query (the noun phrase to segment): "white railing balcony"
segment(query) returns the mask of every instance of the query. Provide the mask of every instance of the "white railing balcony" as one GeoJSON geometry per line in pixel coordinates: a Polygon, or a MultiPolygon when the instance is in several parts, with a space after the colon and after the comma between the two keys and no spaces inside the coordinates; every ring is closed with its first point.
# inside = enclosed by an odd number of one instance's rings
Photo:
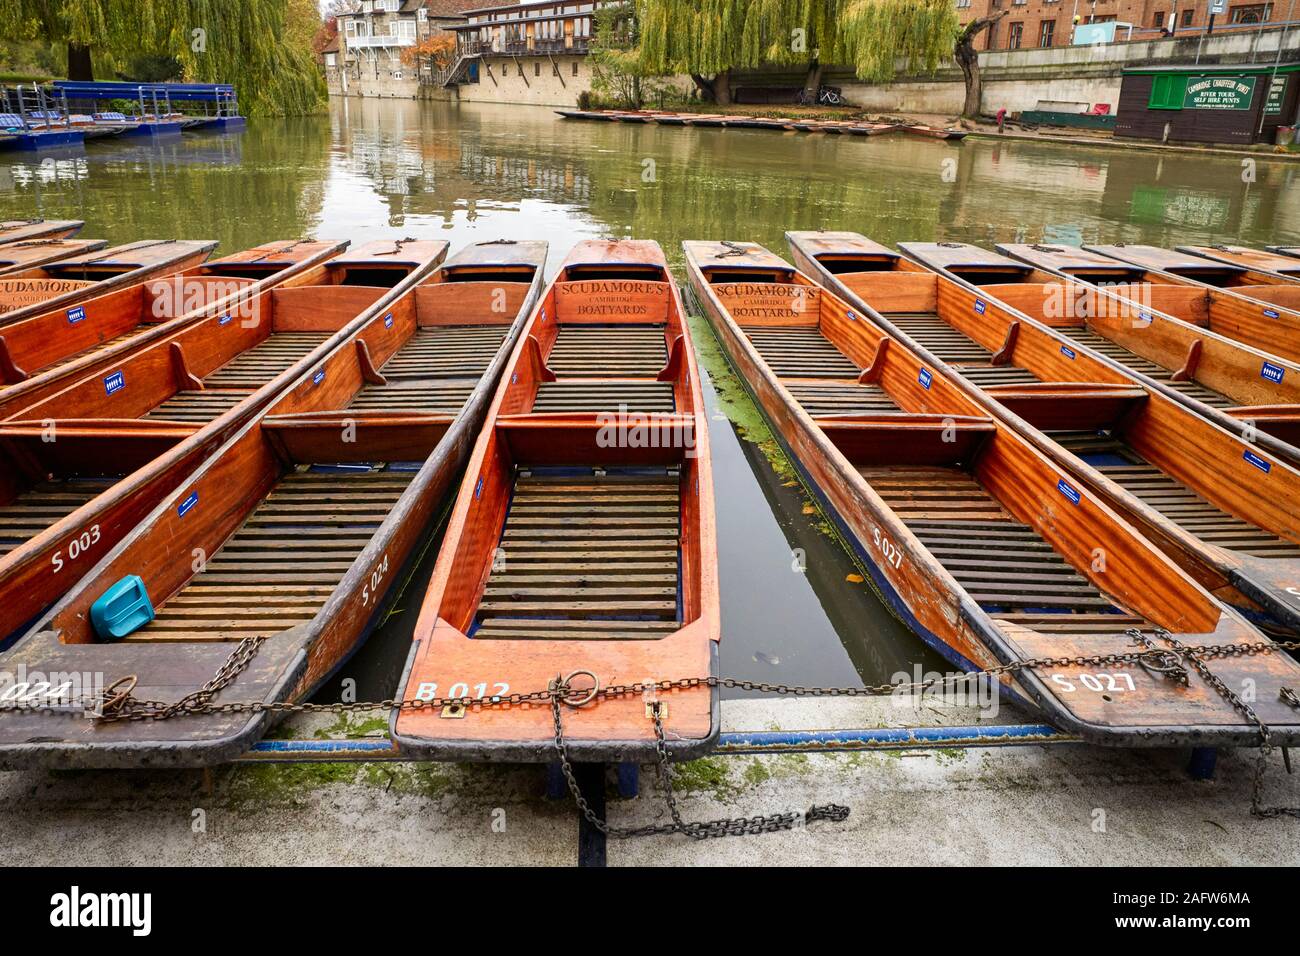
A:
{"type": "Polygon", "coordinates": [[[346,45],[355,48],[372,48],[405,47],[415,45],[416,39],[410,36],[377,35],[373,36],[361,36],[344,38],[346,45]]]}

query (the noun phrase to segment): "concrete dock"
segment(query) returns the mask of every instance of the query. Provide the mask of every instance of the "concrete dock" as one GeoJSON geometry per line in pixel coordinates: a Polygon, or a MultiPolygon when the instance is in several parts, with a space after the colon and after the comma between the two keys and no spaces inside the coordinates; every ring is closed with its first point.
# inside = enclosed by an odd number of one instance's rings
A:
{"type": "MultiPolygon", "coordinates": [[[[678,836],[609,842],[608,865],[1072,864],[1293,865],[1300,860],[1300,831],[1290,819],[1256,820],[1248,812],[1254,752],[1224,753],[1212,780],[1193,780],[1186,771],[1188,751],[1109,751],[1071,743],[979,749],[712,757],[674,768],[683,816],[689,821],[806,809],[811,804],[838,803],[852,808],[849,820],[780,833],[697,842],[678,836]]],[[[571,801],[544,799],[544,769],[393,763],[242,764],[204,772],[0,772],[0,828],[21,840],[24,858],[78,865],[183,864],[360,864],[571,865],[576,859],[577,822],[571,801]]],[[[745,700],[724,702],[725,730],[756,730],[970,724],[975,713],[928,701],[920,707],[888,700],[745,700]]],[[[305,717],[282,729],[281,737],[382,737],[383,720],[354,717],[305,717]]],[[[642,794],[634,800],[609,799],[609,818],[616,826],[664,822],[668,817],[650,768],[642,768],[642,794]]],[[[1300,781],[1286,774],[1279,754],[1267,777],[1266,802],[1300,804],[1300,781]]],[[[1025,719],[1002,707],[999,724],[1025,719]]]]}

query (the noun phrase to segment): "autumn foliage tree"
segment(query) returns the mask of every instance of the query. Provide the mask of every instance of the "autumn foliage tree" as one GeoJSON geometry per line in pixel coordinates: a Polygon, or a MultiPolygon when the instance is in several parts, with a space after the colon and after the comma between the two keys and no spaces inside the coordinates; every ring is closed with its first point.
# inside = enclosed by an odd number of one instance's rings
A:
{"type": "Polygon", "coordinates": [[[406,66],[416,68],[423,61],[429,61],[435,70],[443,70],[454,61],[457,46],[455,36],[448,32],[435,33],[411,46],[404,48],[400,55],[401,60],[406,66]]]}

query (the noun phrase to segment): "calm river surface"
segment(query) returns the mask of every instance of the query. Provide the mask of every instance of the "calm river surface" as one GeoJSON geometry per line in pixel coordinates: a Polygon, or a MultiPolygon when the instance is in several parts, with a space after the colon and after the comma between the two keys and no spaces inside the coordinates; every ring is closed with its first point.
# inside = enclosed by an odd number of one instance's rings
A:
{"type": "MultiPolygon", "coordinates": [[[[785,229],[850,229],[888,244],[908,240],[1196,243],[1300,243],[1300,165],[1260,160],[1252,174],[1237,159],[969,139],[959,146],[905,137],[857,138],[564,121],[542,108],[350,100],[333,102],[328,115],[305,119],[252,121],[243,135],[190,135],[166,145],[99,142],[76,154],[39,158],[17,153],[0,154],[0,219],[38,216],[86,219],[84,235],[118,242],[163,237],[220,239],[219,254],[278,238],[445,237],[455,248],[500,237],[549,240],[553,270],[574,242],[591,236],[657,239],[677,266],[683,239],[727,238],[759,241],[785,256],[785,229]]],[[[940,669],[943,665],[881,607],[842,548],[818,529],[822,519],[768,457],[761,429],[724,367],[708,360],[712,347],[698,328],[709,374],[723,594],[722,671],[731,676],[796,683],[878,682],[915,666],[940,669]]],[[[395,615],[347,667],[364,699],[394,689],[431,561],[424,561],[395,615]]]]}

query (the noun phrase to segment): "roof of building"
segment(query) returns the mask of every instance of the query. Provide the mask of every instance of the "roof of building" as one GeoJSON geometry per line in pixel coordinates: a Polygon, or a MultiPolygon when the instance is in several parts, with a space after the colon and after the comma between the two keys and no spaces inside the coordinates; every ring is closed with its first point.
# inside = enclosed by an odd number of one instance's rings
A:
{"type": "Polygon", "coordinates": [[[464,19],[464,12],[478,5],[481,0],[423,0],[423,4],[430,17],[464,19]]]}

